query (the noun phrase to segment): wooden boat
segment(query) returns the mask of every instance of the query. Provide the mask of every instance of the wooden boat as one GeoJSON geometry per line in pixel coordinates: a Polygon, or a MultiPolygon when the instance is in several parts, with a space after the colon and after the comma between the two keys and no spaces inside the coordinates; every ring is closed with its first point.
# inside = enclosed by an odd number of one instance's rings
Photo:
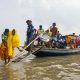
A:
{"type": "Polygon", "coordinates": [[[80,52],[80,48],[68,49],[51,49],[47,48],[44,48],[40,49],[40,50],[33,53],[35,56],[40,57],[53,56],[61,56],[74,54],[79,54],[80,52]]]}

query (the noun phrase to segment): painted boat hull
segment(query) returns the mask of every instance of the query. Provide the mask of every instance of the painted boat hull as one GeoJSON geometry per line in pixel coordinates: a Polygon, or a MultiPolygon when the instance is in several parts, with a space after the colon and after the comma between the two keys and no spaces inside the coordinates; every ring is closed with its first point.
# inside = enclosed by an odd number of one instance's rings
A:
{"type": "Polygon", "coordinates": [[[51,56],[61,56],[74,54],[79,54],[80,52],[80,48],[70,49],[53,49],[46,48],[42,49],[34,53],[33,54],[38,57],[42,57],[51,56]]]}

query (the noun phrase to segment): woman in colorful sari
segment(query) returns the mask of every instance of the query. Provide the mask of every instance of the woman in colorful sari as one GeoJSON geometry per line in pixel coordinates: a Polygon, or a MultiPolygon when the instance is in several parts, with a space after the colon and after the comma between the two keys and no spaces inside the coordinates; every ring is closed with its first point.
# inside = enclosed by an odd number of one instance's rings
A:
{"type": "Polygon", "coordinates": [[[8,52],[7,41],[8,36],[9,32],[9,29],[5,29],[5,30],[2,35],[1,38],[2,36],[2,42],[0,46],[1,46],[0,50],[0,54],[1,60],[2,60],[6,61],[4,62],[7,63],[8,56],[8,52]]]}
{"type": "Polygon", "coordinates": [[[0,57],[1,55],[1,43],[0,45],[0,57]]]}

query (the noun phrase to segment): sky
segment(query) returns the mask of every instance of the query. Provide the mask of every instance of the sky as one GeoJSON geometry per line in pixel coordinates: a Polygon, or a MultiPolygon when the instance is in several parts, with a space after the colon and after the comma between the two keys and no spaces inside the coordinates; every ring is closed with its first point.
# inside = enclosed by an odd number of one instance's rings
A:
{"type": "MultiPolygon", "coordinates": [[[[53,22],[56,22],[58,28],[61,34],[72,34],[74,31],[76,34],[80,34],[80,0],[0,0],[0,35],[2,34],[5,28],[9,28],[11,31],[14,27],[16,29],[20,37],[21,43],[21,45],[24,45],[24,41],[26,40],[26,35],[27,27],[26,20],[31,19],[33,23],[34,27],[38,29],[39,24],[40,25],[44,25],[43,26],[44,29],[48,29],[49,27],[50,26],[51,26],[53,22]]],[[[1,41],[1,36],[0,38],[0,43],[1,41]]]]}

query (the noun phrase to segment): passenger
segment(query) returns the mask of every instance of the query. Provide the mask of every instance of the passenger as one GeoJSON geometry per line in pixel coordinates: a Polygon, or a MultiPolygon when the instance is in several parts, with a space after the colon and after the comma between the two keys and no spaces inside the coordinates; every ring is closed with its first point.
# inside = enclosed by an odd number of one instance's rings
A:
{"type": "Polygon", "coordinates": [[[59,48],[63,48],[64,44],[64,42],[62,38],[62,36],[58,30],[57,37],[57,47],[59,48]]]}
{"type": "Polygon", "coordinates": [[[50,38],[49,42],[46,43],[46,47],[51,48],[52,48],[51,44],[51,40],[52,32],[49,30],[46,31],[46,32],[50,38]]]}
{"type": "Polygon", "coordinates": [[[37,36],[37,29],[34,29],[33,38],[34,40],[37,36]]]}
{"type": "MultiPolygon", "coordinates": [[[[27,40],[26,45],[28,45],[32,42],[30,41],[34,41],[33,40],[34,35],[33,37],[34,34],[34,26],[32,25],[32,21],[31,20],[27,20],[26,22],[28,26],[27,31],[27,40]]],[[[33,44],[33,42],[26,50],[30,51],[31,52],[32,52],[33,44]]]]}
{"type": "Polygon", "coordinates": [[[77,47],[76,44],[76,36],[74,32],[73,35],[71,36],[73,36],[70,41],[70,47],[72,48],[76,48],[77,47]]]}
{"type": "Polygon", "coordinates": [[[66,35],[66,43],[67,45],[65,46],[69,46],[71,37],[70,35],[66,35]]]}
{"type": "MultiPolygon", "coordinates": [[[[44,34],[44,30],[42,26],[42,25],[40,25],[38,31],[38,36],[42,34],[43,32],[44,34]]],[[[38,45],[42,45],[43,43],[39,37],[38,40],[38,45]]]]}
{"type": "Polygon", "coordinates": [[[21,51],[19,47],[20,45],[20,39],[15,29],[13,29],[12,32],[9,32],[7,40],[8,53],[8,63],[13,56],[14,50],[14,48],[18,48],[19,50],[20,51],[21,51]]]}
{"type": "MultiPolygon", "coordinates": [[[[37,38],[37,33],[37,29],[34,29],[33,39],[37,38]]],[[[34,42],[34,46],[35,48],[38,44],[38,40],[36,39],[34,42]]]]}
{"type": "Polygon", "coordinates": [[[20,40],[19,36],[14,28],[12,31],[12,47],[14,48],[18,48],[20,51],[19,45],[20,47],[20,40]]]}
{"type": "Polygon", "coordinates": [[[27,31],[27,46],[33,39],[34,27],[32,24],[32,21],[31,20],[27,20],[26,22],[28,26],[27,31]]]}
{"type": "Polygon", "coordinates": [[[57,45],[56,46],[57,36],[58,30],[56,26],[56,23],[53,23],[52,26],[53,26],[50,31],[52,32],[52,46],[54,49],[57,45]]]}
{"type": "Polygon", "coordinates": [[[61,40],[62,36],[60,32],[58,31],[57,35],[57,39],[60,40],[61,40]]]}
{"type": "Polygon", "coordinates": [[[66,43],[66,35],[65,35],[63,36],[62,36],[63,48],[66,48],[67,44],[66,43]]]}
{"type": "Polygon", "coordinates": [[[80,33],[79,36],[76,37],[76,46],[79,47],[80,47],[80,33]]]}
{"type": "Polygon", "coordinates": [[[0,45],[0,58],[1,56],[1,43],[0,45]]]}
{"type": "Polygon", "coordinates": [[[8,54],[8,53],[7,40],[8,39],[9,29],[5,29],[5,30],[2,35],[1,37],[2,37],[1,50],[1,60],[4,60],[6,65],[7,62],[7,59],[9,59],[8,54]]]}
{"type": "Polygon", "coordinates": [[[49,27],[51,28],[47,30],[48,36],[51,37],[52,36],[52,32],[50,31],[52,26],[49,27]]]}
{"type": "Polygon", "coordinates": [[[66,38],[66,42],[67,46],[70,46],[70,48],[76,48],[76,36],[74,32],[72,35],[67,35],[66,38]]]}

